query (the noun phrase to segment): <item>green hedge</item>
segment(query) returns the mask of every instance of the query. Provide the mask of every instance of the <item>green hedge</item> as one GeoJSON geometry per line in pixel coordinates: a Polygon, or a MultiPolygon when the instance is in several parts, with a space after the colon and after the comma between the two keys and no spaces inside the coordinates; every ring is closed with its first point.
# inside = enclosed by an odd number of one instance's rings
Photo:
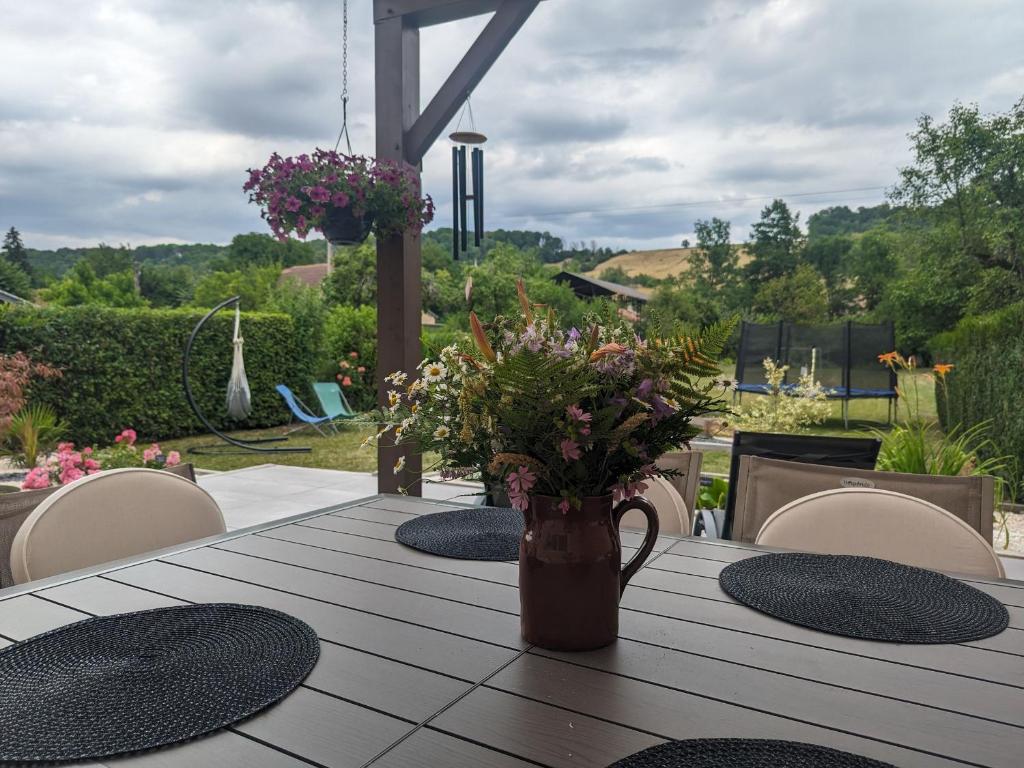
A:
{"type": "Polygon", "coordinates": [[[940,404],[939,411],[944,429],[957,424],[968,427],[990,419],[993,425],[990,435],[1000,454],[1018,458],[1024,462],[1024,408],[1021,403],[1024,392],[1024,301],[993,313],[964,319],[952,330],[939,335],[932,340],[930,347],[937,361],[954,363],[955,367],[948,376],[947,395],[940,404]]]}
{"type": "MultiPolygon", "coordinates": [[[[62,308],[0,307],[0,353],[27,352],[34,359],[63,369],[62,378],[36,383],[30,394],[31,400],[50,403],[69,425],[69,438],[78,443],[108,443],[121,429],[132,426],[143,440],[157,440],[199,433],[205,430],[189,408],[182,387],[181,368],[184,345],[189,334],[204,312],[189,310],[112,309],[91,306],[62,308]]],[[[226,418],[225,392],[232,361],[233,313],[225,309],[205,326],[193,348],[190,380],[196,398],[205,415],[218,427],[231,429],[269,427],[289,422],[289,414],[274,387],[283,381],[305,398],[316,351],[308,348],[296,334],[293,320],[286,315],[245,313],[242,318],[247,379],[252,393],[253,411],[243,423],[226,418]]]]}

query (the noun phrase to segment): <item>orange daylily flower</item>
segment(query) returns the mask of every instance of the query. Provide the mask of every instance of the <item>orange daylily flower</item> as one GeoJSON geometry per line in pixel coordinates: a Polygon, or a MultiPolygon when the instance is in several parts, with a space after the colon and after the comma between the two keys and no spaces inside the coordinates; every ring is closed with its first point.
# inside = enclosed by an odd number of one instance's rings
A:
{"type": "Polygon", "coordinates": [[[954,364],[950,363],[936,363],[933,367],[933,371],[937,376],[943,377],[949,373],[954,367],[954,364]]]}
{"type": "Polygon", "coordinates": [[[899,356],[897,351],[891,351],[891,352],[880,354],[878,356],[878,361],[883,364],[890,365],[894,364],[897,360],[899,356]]]}

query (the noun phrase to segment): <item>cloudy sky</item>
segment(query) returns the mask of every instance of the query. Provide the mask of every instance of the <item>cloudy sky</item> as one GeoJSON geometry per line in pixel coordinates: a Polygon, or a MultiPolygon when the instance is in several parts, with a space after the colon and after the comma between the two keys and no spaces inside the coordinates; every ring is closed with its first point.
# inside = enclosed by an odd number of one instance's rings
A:
{"type": "MultiPolygon", "coordinates": [[[[909,158],[906,135],[920,113],[943,114],[954,100],[978,102],[984,111],[1004,111],[1024,93],[1024,5],[1013,0],[545,0],[476,90],[472,100],[478,128],[487,133],[488,227],[547,230],[568,240],[639,249],[672,246],[692,235],[694,219],[718,216],[732,220],[737,242],[771,196],[783,196],[805,216],[823,206],[877,204],[909,158]]],[[[237,232],[263,231],[263,224],[240,190],[246,168],[262,164],[273,150],[287,155],[334,144],[340,122],[341,0],[0,0],[0,227],[18,226],[29,246],[44,248],[98,243],[227,242],[237,232]]],[[[373,152],[371,0],[350,0],[351,136],[356,152],[373,152]]],[[[424,105],[488,19],[484,17],[424,30],[421,38],[424,105]]],[[[449,142],[441,140],[424,159],[425,186],[439,204],[437,226],[450,222],[449,142]]]]}

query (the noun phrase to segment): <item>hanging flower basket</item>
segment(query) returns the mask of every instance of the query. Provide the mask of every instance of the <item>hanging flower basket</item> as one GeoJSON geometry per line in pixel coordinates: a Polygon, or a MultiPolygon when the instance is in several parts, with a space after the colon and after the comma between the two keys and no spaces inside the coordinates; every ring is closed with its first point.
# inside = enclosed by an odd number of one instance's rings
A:
{"type": "Polygon", "coordinates": [[[433,218],[434,206],[430,197],[422,194],[417,173],[407,164],[352,155],[343,155],[331,150],[317,149],[310,155],[283,158],[275,152],[263,168],[248,170],[249,178],[242,189],[249,193],[249,201],[258,204],[275,237],[285,241],[292,232],[303,239],[313,230],[320,231],[333,244],[350,244],[364,241],[371,231],[381,238],[408,233],[419,233],[433,218]]]}
{"type": "Polygon", "coordinates": [[[361,243],[366,240],[370,233],[373,225],[373,215],[367,212],[362,216],[356,216],[352,206],[340,207],[330,206],[324,216],[320,229],[328,241],[335,245],[348,245],[361,243]]]}

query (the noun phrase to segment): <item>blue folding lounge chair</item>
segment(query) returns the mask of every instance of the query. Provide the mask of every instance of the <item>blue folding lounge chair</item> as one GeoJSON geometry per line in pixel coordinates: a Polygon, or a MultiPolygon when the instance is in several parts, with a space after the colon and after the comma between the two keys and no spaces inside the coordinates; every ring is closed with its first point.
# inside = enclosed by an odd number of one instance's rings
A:
{"type": "Polygon", "coordinates": [[[319,416],[312,414],[309,410],[289,388],[282,384],[276,386],[277,392],[281,395],[291,412],[294,418],[312,427],[322,435],[328,436],[319,425],[331,421],[330,416],[319,416]]]}
{"type": "Polygon", "coordinates": [[[316,382],[312,385],[323,411],[330,420],[334,421],[353,418],[357,415],[351,408],[338,384],[334,382],[316,382]]]}

